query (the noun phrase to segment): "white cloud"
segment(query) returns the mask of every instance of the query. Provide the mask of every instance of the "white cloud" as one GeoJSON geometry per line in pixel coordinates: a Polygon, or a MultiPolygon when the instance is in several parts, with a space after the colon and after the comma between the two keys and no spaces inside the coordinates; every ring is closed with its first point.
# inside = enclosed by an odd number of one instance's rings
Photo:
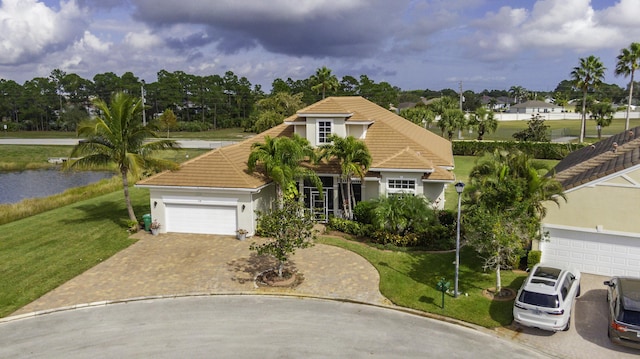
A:
{"type": "Polygon", "coordinates": [[[158,35],[151,33],[148,29],[140,32],[130,32],[126,34],[124,40],[124,44],[132,47],[135,49],[143,49],[141,50],[150,49],[159,46],[163,45],[163,41],[158,35]]]}
{"type": "Polygon", "coordinates": [[[589,0],[541,0],[536,2],[531,11],[523,8],[502,7],[498,13],[489,13],[482,19],[474,23],[476,31],[465,44],[469,53],[490,61],[528,54],[534,55],[560,53],[568,50],[581,53],[619,46],[631,36],[640,35],[638,24],[638,15],[634,15],[635,19],[633,34],[627,30],[623,31],[621,27],[629,17],[627,10],[632,14],[640,14],[640,0],[623,0],[617,4],[599,11],[594,10],[589,0]],[[611,19],[621,19],[615,22],[611,19]]]}
{"type": "Polygon", "coordinates": [[[70,45],[81,36],[86,25],[84,12],[76,6],[75,1],[60,2],[60,8],[57,12],[35,0],[3,0],[0,6],[0,64],[16,64],[43,56],[48,52],[63,49],[70,45]]]}
{"type": "Polygon", "coordinates": [[[90,31],[85,31],[82,39],[76,44],[76,48],[80,49],[93,50],[99,52],[107,52],[112,45],[112,42],[104,42],[96,36],[89,32],[90,31]]]}

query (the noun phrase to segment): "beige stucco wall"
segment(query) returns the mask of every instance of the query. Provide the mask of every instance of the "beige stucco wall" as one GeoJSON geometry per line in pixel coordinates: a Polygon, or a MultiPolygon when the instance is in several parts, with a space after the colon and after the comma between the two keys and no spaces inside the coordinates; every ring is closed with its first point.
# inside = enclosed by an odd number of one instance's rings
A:
{"type": "Polygon", "coordinates": [[[598,183],[566,192],[567,202],[560,200],[560,208],[551,202],[545,204],[547,213],[542,223],[565,226],[586,228],[594,230],[640,233],[640,169],[636,169],[598,183]]]}

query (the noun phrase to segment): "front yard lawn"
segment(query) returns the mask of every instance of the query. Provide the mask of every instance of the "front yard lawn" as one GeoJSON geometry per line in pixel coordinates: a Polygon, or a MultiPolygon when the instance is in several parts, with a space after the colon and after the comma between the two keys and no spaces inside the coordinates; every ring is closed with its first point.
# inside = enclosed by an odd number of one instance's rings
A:
{"type": "MultiPolygon", "coordinates": [[[[0,317],[4,317],[99,263],[135,242],[126,230],[127,213],[122,191],[118,190],[109,194],[82,201],[20,220],[14,221],[0,226],[0,305],[0,317]]],[[[149,210],[149,190],[130,188],[132,202],[139,217],[149,210]]]]}
{"type": "MultiPolygon", "coordinates": [[[[508,325],[512,323],[512,311],[513,301],[492,301],[482,294],[483,289],[495,287],[495,273],[482,271],[482,261],[470,247],[461,249],[459,284],[460,297],[456,298],[449,294],[445,294],[444,310],[441,306],[442,294],[436,288],[436,284],[443,276],[449,283],[453,292],[455,271],[455,251],[450,252],[394,251],[376,249],[365,244],[329,236],[321,236],[317,242],[337,246],[352,251],[362,256],[375,266],[380,275],[380,292],[396,305],[450,317],[489,328],[508,325]]],[[[502,286],[517,290],[527,276],[525,272],[502,270],[502,286]]]]}

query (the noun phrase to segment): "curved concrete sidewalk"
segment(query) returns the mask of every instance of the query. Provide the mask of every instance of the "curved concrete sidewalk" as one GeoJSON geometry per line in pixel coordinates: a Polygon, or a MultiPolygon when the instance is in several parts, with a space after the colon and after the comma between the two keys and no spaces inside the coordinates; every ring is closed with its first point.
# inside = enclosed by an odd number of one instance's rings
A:
{"type": "Polygon", "coordinates": [[[295,289],[256,288],[253,279],[256,274],[275,265],[271,261],[255,255],[249,248],[253,238],[241,241],[229,236],[196,235],[171,233],[154,236],[141,232],[133,236],[139,240],[131,246],[13,313],[15,315],[72,306],[79,304],[153,296],[217,293],[249,293],[256,294],[275,292],[350,300],[375,304],[392,304],[379,293],[379,274],[371,264],[356,254],[336,247],[320,244],[298,251],[291,259],[292,266],[304,275],[304,281],[295,289]]]}

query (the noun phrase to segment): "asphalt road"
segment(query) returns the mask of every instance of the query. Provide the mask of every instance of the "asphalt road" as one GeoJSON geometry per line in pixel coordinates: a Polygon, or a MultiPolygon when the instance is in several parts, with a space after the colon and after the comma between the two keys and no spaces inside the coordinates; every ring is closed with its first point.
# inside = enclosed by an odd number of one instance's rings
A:
{"type": "Polygon", "coordinates": [[[390,309],[351,303],[304,298],[245,295],[247,296],[215,296],[157,299],[114,304],[57,312],[21,319],[0,322],[0,358],[88,358],[92,357],[115,358],[177,358],[412,358],[542,358],[546,356],[514,342],[502,339],[479,330],[390,309]]]}
{"type": "MultiPolygon", "coordinates": [[[[0,145],[56,145],[73,146],[77,144],[79,140],[75,138],[59,139],[28,139],[6,138],[0,138],[0,145]]],[[[206,148],[213,149],[229,145],[235,143],[235,141],[217,141],[195,140],[175,140],[183,148],[206,148]]]]}

